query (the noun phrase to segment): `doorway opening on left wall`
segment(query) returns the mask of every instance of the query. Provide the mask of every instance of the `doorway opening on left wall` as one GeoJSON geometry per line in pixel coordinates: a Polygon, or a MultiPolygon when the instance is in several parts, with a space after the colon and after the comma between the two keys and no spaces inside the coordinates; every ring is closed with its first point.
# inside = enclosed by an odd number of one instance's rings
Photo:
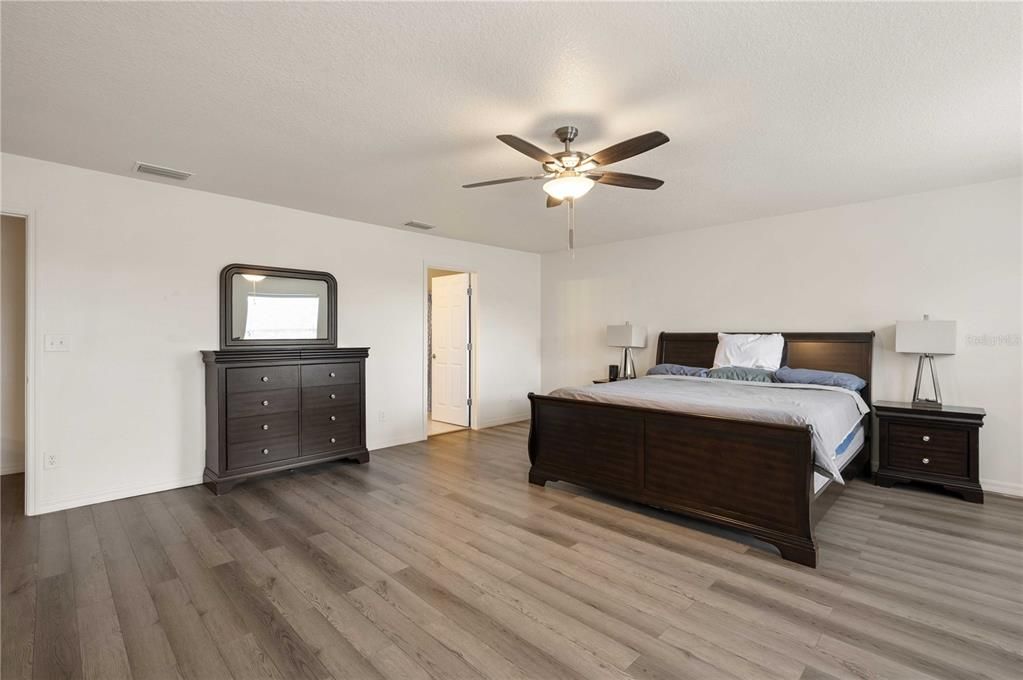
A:
{"type": "Polygon", "coordinates": [[[0,473],[3,477],[0,493],[21,495],[23,504],[26,440],[26,219],[21,216],[3,214],[0,230],[0,473]]]}
{"type": "Polygon", "coordinates": [[[473,357],[475,350],[473,327],[472,273],[448,268],[427,267],[426,276],[426,437],[468,429],[471,425],[473,413],[473,357]]]}

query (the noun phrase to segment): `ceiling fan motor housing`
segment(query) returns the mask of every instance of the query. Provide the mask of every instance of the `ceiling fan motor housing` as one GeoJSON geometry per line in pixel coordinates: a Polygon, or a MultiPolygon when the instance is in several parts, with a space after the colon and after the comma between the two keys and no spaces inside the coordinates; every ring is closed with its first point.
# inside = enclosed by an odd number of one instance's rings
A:
{"type": "Polygon", "coordinates": [[[555,132],[555,136],[563,143],[567,145],[577,138],[579,131],[575,126],[568,125],[558,128],[555,132]]]}

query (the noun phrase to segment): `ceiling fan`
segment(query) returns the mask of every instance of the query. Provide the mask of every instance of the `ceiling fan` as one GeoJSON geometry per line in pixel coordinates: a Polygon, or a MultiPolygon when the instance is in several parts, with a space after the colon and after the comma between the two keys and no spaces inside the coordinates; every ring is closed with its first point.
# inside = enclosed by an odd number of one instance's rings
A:
{"type": "Polygon", "coordinates": [[[569,203],[569,249],[574,250],[574,201],[587,193],[598,183],[621,187],[651,190],[657,189],[663,184],[663,180],[642,176],[604,170],[600,168],[646,152],[669,141],[668,137],[660,131],[653,131],[618,143],[592,154],[572,149],[571,144],[580,132],[575,126],[565,126],[557,129],[554,134],[564,145],[564,150],[550,153],[515,135],[503,134],[496,137],[512,148],[541,163],[542,174],[499,179],[467,184],[462,188],[473,188],[529,180],[547,180],[542,187],[547,195],[546,204],[548,208],[559,206],[564,202],[569,203]]]}
{"type": "Polygon", "coordinates": [[[662,180],[637,175],[599,170],[599,168],[643,153],[670,141],[664,133],[657,131],[647,133],[616,144],[591,155],[571,148],[571,143],[578,137],[579,130],[573,126],[565,126],[557,129],[554,134],[564,145],[564,151],[550,153],[515,135],[501,134],[497,138],[514,149],[541,163],[543,174],[491,180],[463,185],[463,188],[473,188],[519,181],[548,179],[543,188],[548,195],[547,207],[554,207],[569,199],[575,199],[585,195],[597,182],[614,186],[651,190],[659,188],[663,184],[662,180]]]}

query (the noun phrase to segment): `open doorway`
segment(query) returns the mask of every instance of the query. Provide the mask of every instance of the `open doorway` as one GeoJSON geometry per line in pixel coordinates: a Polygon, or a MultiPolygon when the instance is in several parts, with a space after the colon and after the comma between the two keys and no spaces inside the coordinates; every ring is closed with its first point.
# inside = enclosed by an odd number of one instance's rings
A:
{"type": "Polygon", "coordinates": [[[9,493],[12,485],[23,488],[20,478],[25,469],[26,433],[26,344],[26,219],[22,217],[4,214],[0,231],[0,475],[17,475],[19,480],[4,479],[3,490],[9,493]]]}
{"type": "Polygon", "coordinates": [[[426,382],[426,436],[433,436],[470,428],[472,420],[473,400],[472,389],[473,379],[472,368],[474,347],[473,338],[472,276],[469,272],[429,267],[427,271],[426,330],[427,371],[426,382]]]}

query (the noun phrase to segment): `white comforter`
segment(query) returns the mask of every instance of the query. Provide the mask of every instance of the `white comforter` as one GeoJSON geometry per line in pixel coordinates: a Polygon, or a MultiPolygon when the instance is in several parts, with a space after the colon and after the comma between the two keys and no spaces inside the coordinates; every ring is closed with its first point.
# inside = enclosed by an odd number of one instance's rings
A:
{"type": "Polygon", "coordinates": [[[870,409],[858,393],[838,387],[784,383],[764,383],[681,376],[659,375],[590,386],[556,389],[550,396],[676,411],[692,414],[724,417],[762,422],[807,426],[811,429],[815,465],[841,484],[842,478],[836,462],[836,450],[854,434],[864,414],[870,409]]]}

